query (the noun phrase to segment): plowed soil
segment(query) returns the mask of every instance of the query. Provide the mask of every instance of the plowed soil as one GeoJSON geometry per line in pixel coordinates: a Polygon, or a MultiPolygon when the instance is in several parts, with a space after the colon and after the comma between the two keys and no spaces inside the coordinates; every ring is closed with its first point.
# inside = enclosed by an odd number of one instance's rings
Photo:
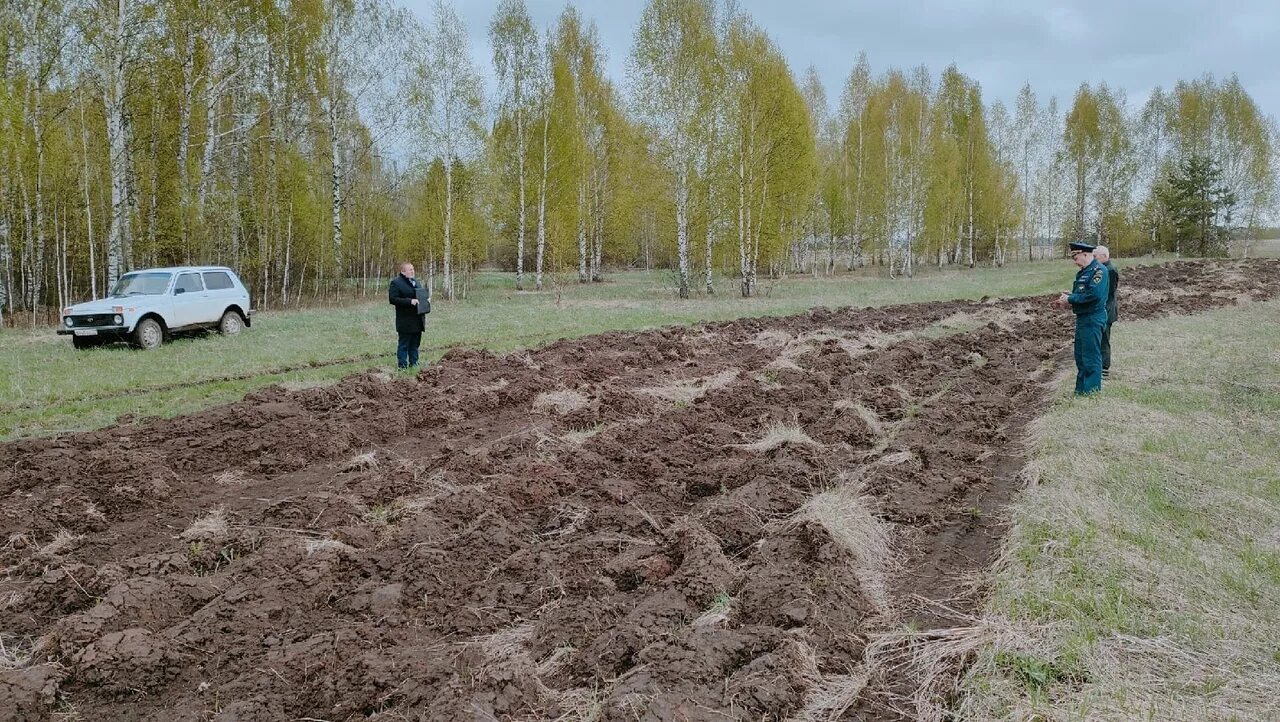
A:
{"type": "MultiPolygon", "coordinates": [[[[500,357],[458,349],[411,380],[361,374],[332,387],[293,392],[276,387],[191,417],[133,422],[95,432],[0,445],[0,720],[670,720],[911,719],[923,680],[913,671],[868,661],[868,642],[887,629],[951,627],[981,602],[973,580],[991,563],[1003,530],[999,511],[1020,485],[1023,428],[1049,400],[1055,375],[1070,365],[1071,319],[1042,298],[811,311],[803,315],[591,337],[500,357]]],[[[1124,272],[1124,320],[1280,297],[1280,262],[1189,262],[1124,272]]]]}

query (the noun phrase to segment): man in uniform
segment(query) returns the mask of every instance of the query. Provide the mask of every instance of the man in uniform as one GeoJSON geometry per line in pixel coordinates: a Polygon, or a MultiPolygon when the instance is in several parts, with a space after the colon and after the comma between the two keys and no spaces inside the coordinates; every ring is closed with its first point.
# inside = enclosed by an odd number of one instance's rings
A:
{"type": "Polygon", "coordinates": [[[1100,392],[1102,380],[1101,340],[1107,317],[1106,304],[1108,293],[1108,274],[1106,269],[1094,258],[1094,246],[1081,242],[1070,243],[1071,258],[1080,269],[1076,276],[1071,293],[1062,293],[1057,302],[1062,307],[1070,306],[1076,318],[1075,341],[1074,347],[1077,372],[1075,391],[1076,395],[1087,395],[1100,392]]]}
{"type": "Polygon", "coordinates": [[[429,308],[426,291],[416,279],[414,266],[407,262],[401,265],[400,272],[389,284],[389,303],[396,307],[396,328],[398,335],[397,360],[399,368],[404,369],[417,366],[421,339],[425,326],[425,314],[429,308]]]}
{"type": "Polygon", "coordinates": [[[1119,274],[1110,260],[1109,249],[1105,246],[1098,246],[1093,253],[1095,257],[1108,271],[1108,295],[1106,303],[1107,317],[1107,322],[1104,328],[1101,345],[1102,359],[1102,374],[1104,379],[1108,378],[1111,364],[1111,336],[1112,328],[1117,319],[1118,308],[1116,299],[1119,282],[1119,274]]]}

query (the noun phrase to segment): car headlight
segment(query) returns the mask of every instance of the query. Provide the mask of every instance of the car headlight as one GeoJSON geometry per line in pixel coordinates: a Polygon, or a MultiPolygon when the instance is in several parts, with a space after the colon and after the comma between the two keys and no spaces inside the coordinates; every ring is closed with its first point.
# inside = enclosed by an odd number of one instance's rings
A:
{"type": "Polygon", "coordinates": [[[68,316],[64,320],[66,327],[70,327],[74,325],[74,323],[72,318],[68,316]]]}
{"type": "Polygon", "coordinates": [[[113,318],[115,325],[123,325],[123,317],[117,314],[113,318]]]}

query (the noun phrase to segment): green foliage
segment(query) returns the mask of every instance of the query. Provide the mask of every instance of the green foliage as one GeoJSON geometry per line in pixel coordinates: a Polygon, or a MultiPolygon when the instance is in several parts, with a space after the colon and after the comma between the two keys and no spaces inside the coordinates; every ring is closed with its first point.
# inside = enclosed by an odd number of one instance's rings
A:
{"type": "Polygon", "coordinates": [[[702,0],[649,0],[633,37],[625,88],[606,75],[607,52],[591,19],[570,6],[542,38],[522,0],[503,0],[488,27],[496,85],[493,108],[487,105],[468,33],[448,0],[439,0],[426,28],[392,0],[245,2],[238,0],[11,0],[0,5],[0,309],[39,323],[42,311],[102,294],[113,258],[128,267],[210,262],[229,264],[241,272],[261,307],[292,305],[304,297],[337,297],[387,276],[399,258],[414,258],[460,296],[481,264],[536,273],[576,271],[579,281],[602,281],[605,267],[672,268],[681,295],[731,275],[742,295],[756,295],[760,278],[873,264],[910,276],[925,265],[1005,264],[1017,240],[1028,256],[1079,236],[1109,243],[1120,256],[1170,248],[1220,254],[1223,235],[1254,236],[1277,207],[1276,128],[1236,78],[1181,80],[1134,110],[1107,84],[1081,86],[1065,116],[1024,87],[1013,114],[984,100],[980,83],[952,65],[934,79],[926,68],[873,70],[863,53],[834,105],[812,70],[799,77],[767,33],[736,5],[702,0]],[[1206,191],[1206,171],[1184,172],[1190,159],[1205,159],[1217,174],[1206,191]],[[1206,192],[1217,216],[1206,222],[1206,192]],[[1175,176],[1201,189],[1174,187],[1175,176]]]}
{"type": "Polygon", "coordinates": [[[1167,183],[1157,188],[1157,198],[1164,216],[1170,221],[1174,249],[1187,251],[1201,257],[1225,255],[1230,235],[1232,216],[1237,206],[1236,194],[1223,183],[1223,174],[1217,163],[1208,157],[1196,154],[1190,156],[1168,174],[1167,183]]]}

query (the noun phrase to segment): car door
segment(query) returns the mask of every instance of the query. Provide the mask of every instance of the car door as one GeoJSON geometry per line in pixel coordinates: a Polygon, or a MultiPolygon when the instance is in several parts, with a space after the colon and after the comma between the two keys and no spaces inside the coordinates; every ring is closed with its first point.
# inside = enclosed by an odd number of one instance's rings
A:
{"type": "Polygon", "coordinates": [[[204,307],[208,305],[207,295],[199,273],[193,272],[179,274],[174,286],[171,318],[169,322],[171,327],[182,327],[207,322],[202,320],[204,307]]]}
{"type": "Polygon", "coordinates": [[[203,272],[203,279],[208,299],[208,307],[205,314],[209,323],[217,322],[227,307],[240,303],[239,294],[228,271],[214,270],[203,272]]]}

